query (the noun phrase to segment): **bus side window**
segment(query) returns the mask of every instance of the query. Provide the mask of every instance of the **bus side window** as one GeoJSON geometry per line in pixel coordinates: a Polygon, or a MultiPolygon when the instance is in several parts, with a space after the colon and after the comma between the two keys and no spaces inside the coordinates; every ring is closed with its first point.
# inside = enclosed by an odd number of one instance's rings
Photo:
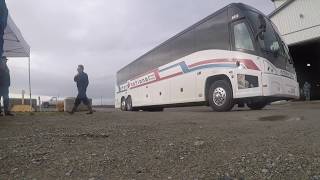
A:
{"type": "Polygon", "coordinates": [[[243,22],[239,23],[238,23],[233,26],[234,44],[235,49],[244,50],[254,51],[254,47],[253,42],[251,38],[250,33],[248,29],[246,24],[243,22]]]}

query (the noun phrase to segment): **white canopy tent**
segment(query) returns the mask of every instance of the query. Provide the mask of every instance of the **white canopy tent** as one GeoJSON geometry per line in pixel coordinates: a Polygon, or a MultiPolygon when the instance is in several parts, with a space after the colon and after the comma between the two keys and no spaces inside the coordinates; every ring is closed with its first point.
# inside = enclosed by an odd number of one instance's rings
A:
{"type": "Polygon", "coordinates": [[[32,107],[32,101],[31,94],[32,96],[31,86],[31,82],[30,61],[30,47],[24,39],[20,31],[12,19],[9,14],[7,22],[7,26],[4,33],[4,37],[3,56],[10,58],[10,57],[17,58],[21,57],[22,58],[28,58],[28,80],[30,100],[30,107],[32,107]]]}

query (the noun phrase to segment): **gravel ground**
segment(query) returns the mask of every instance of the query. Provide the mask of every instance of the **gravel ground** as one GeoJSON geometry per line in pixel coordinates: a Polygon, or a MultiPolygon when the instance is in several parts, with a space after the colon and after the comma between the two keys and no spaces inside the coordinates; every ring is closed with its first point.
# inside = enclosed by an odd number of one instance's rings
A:
{"type": "Polygon", "coordinates": [[[53,113],[19,114],[14,117],[0,117],[0,179],[85,179],[89,180],[112,179],[220,179],[228,180],[235,179],[257,179],[320,180],[320,103],[291,103],[282,105],[273,105],[262,111],[236,110],[228,113],[216,113],[205,107],[172,109],[159,113],[137,112],[133,113],[116,111],[111,109],[100,111],[91,116],[83,113],[78,113],[73,116],[63,113],[53,113]]]}

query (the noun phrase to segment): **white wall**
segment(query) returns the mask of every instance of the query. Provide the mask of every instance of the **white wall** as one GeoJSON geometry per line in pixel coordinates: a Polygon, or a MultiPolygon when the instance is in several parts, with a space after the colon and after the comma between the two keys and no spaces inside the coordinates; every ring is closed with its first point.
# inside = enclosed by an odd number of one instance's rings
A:
{"type": "Polygon", "coordinates": [[[287,44],[291,45],[294,44],[318,38],[320,38],[320,13],[319,9],[320,5],[320,0],[296,0],[290,4],[286,7],[275,14],[271,19],[275,23],[287,44]]]}
{"type": "Polygon", "coordinates": [[[277,8],[281,6],[281,5],[287,1],[288,0],[275,0],[274,3],[276,7],[277,8]]]}

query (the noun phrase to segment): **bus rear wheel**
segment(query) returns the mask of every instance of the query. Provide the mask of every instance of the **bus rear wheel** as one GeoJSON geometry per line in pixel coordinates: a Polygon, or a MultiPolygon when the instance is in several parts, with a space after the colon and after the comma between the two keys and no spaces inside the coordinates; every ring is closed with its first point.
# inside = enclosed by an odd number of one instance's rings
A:
{"type": "Polygon", "coordinates": [[[124,97],[121,99],[121,104],[120,108],[122,111],[126,111],[127,110],[126,107],[127,109],[126,100],[124,97]]]}
{"type": "Polygon", "coordinates": [[[224,80],[218,80],[211,85],[209,89],[209,103],[211,107],[214,111],[221,112],[229,111],[233,108],[234,104],[232,88],[229,82],[228,82],[224,80]]]}
{"type": "Polygon", "coordinates": [[[247,103],[247,105],[250,109],[255,110],[261,110],[266,107],[268,103],[265,101],[261,101],[257,102],[253,102],[247,103]]]}
{"type": "Polygon", "coordinates": [[[126,100],[126,110],[129,111],[133,111],[132,100],[132,99],[130,95],[126,100]]]}

